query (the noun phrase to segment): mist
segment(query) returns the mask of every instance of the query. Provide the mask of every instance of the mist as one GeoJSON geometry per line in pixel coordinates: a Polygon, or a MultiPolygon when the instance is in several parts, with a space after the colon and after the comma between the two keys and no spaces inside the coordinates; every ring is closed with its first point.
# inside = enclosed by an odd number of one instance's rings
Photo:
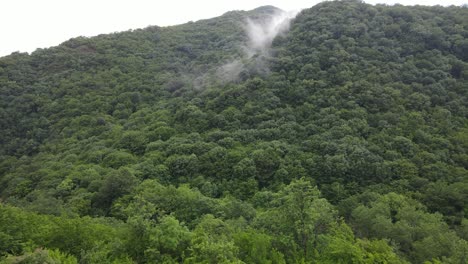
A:
{"type": "Polygon", "coordinates": [[[299,11],[294,11],[286,12],[278,9],[277,11],[267,16],[260,19],[247,19],[241,23],[248,40],[240,47],[243,52],[241,56],[226,62],[222,65],[200,76],[193,81],[193,87],[198,90],[202,89],[211,83],[219,83],[223,84],[240,81],[252,75],[257,75],[264,76],[269,74],[268,61],[271,56],[272,43],[277,36],[284,34],[289,30],[291,20],[296,17],[299,11]]]}
{"type": "Polygon", "coordinates": [[[271,47],[273,40],[279,35],[283,34],[289,30],[290,23],[293,18],[297,15],[298,11],[294,11],[288,12],[277,10],[279,11],[267,18],[262,20],[255,20],[247,19],[244,28],[249,39],[246,48],[246,54],[249,58],[257,54],[267,55],[271,47]]]}
{"type": "Polygon", "coordinates": [[[261,75],[267,75],[269,71],[267,60],[271,57],[271,47],[274,39],[278,36],[285,33],[289,30],[291,20],[297,15],[299,11],[286,12],[279,9],[278,11],[262,19],[248,19],[243,23],[243,27],[248,39],[244,46],[241,47],[244,52],[243,57],[229,62],[218,68],[216,72],[217,78],[223,83],[237,81],[242,73],[249,72],[261,75]]]}

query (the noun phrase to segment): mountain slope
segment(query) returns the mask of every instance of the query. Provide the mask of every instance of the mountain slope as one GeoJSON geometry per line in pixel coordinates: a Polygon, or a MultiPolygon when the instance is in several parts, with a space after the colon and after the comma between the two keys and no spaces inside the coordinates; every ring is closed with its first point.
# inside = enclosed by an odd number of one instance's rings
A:
{"type": "Polygon", "coordinates": [[[279,9],[269,6],[249,11],[234,11],[217,18],[166,28],[155,27],[88,38],[74,38],[54,48],[0,58],[0,126],[2,130],[0,176],[0,253],[9,263],[23,259],[70,259],[82,263],[131,262],[144,263],[175,262],[316,263],[422,263],[426,261],[463,264],[467,253],[468,136],[468,49],[468,9],[463,7],[436,7],[372,6],[356,1],[323,2],[301,12],[291,21],[279,9]]]}

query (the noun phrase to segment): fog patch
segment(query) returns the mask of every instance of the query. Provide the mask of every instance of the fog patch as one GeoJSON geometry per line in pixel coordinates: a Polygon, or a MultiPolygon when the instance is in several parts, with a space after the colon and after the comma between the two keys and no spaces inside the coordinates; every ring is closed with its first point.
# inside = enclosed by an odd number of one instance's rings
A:
{"type": "Polygon", "coordinates": [[[245,49],[247,58],[250,58],[257,54],[262,55],[267,55],[271,47],[273,41],[276,36],[283,34],[289,30],[290,23],[293,18],[297,15],[298,11],[291,11],[289,12],[279,11],[266,18],[261,20],[257,20],[247,19],[245,24],[244,29],[248,37],[248,41],[247,45],[245,49]]]}
{"type": "Polygon", "coordinates": [[[269,75],[268,60],[271,56],[271,47],[274,39],[278,36],[285,33],[289,30],[291,20],[297,15],[299,11],[293,11],[287,12],[279,10],[278,11],[261,19],[248,19],[244,22],[243,27],[248,38],[247,43],[241,48],[244,52],[242,59],[238,59],[227,63],[219,68],[217,71],[217,77],[223,82],[230,82],[250,77],[247,75],[269,75]]]}
{"type": "Polygon", "coordinates": [[[231,82],[236,80],[239,75],[244,69],[244,64],[242,60],[238,59],[223,65],[223,66],[219,67],[216,72],[217,77],[221,79],[224,82],[231,82]]]}
{"type": "Polygon", "coordinates": [[[289,29],[291,20],[298,14],[299,10],[287,12],[279,10],[271,14],[258,19],[249,18],[244,21],[242,25],[248,40],[241,48],[243,52],[242,56],[227,62],[215,70],[198,77],[193,83],[195,89],[201,89],[207,85],[216,83],[221,84],[225,84],[231,82],[236,82],[244,80],[254,75],[264,76],[269,74],[268,61],[271,57],[271,47],[274,39],[278,36],[286,33],[289,29]]]}

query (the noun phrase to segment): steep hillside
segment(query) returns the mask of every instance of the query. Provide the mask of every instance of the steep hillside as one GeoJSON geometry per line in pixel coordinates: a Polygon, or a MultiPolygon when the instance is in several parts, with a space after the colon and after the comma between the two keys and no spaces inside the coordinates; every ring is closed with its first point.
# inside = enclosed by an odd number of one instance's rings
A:
{"type": "Polygon", "coordinates": [[[216,18],[170,27],[155,27],[88,38],[81,37],[69,40],[54,48],[38,50],[30,54],[15,53],[0,60],[0,263],[39,263],[57,261],[68,263],[455,263],[466,263],[468,248],[468,11],[467,7],[374,6],[355,1],[323,2],[299,13],[295,18],[272,6],[261,7],[251,11],[233,11],[216,18]]]}

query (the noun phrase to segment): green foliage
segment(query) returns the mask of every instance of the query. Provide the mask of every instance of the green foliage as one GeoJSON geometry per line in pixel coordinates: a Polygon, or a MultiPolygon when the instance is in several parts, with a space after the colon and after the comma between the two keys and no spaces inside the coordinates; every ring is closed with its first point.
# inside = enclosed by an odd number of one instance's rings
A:
{"type": "Polygon", "coordinates": [[[417,202],[394,193],[390,193],[379,197],[376,201],[371,202],[369,206],[361,205],[356,208],[352,213],[353,221],[357,227],[358,232],[367,237],[384,238],[388,238],[395,242],[400,250],[407,253],[413,261],[418,263],[428,259],[433,259],[447,257],[453,254],[458,244],[464,244],[463,240],[456,236],[454,232],[449,229],[445,222],[443,222],[440,214],[432,214],[425,212],[424,208],[417,202]]]}
{"type": "Polygon", "coordinates": [[[39,263],[56,264],[76,264],[78,263],[76,258],[62,253],[58,250],[46,250],[38,248],[34,252],[28,253],[21,256],[11,256],[6,259],[1,263],[16,264],[35,264],[39,263]]]}
{"type": "Polygon", "coordinates": [[[234,238],[235,244],[239,249],[239,257],[243,262],[248,263],[268,263],[277,264],[286,263],[283,254],[273,247],[272,241],[272,237],[254,230],[248,230],[234,234],[234,238]]]}
{"type": "Polygon", "coordinates": [[[301,12],[291,22],[289,30],[276,37],[264,53],[246,57],[244,49],[249,41],[244,22],[248,19],[262,24],[278,10],[270,6],[248,11],[233,11],[216,18],[170,27],[154,27],[87,38],[80,36],[50,49],[39,49],[30,54],[16,52],[0,59],[0,262],[13,263],[377,263],[467,263],[468,123],[467,7],[445,7],[368,5],[358,0],[323,2],[301,12]],[[242,69],[231,76],[223,71],[236,64],[242,69]]]}
{"type": "MultiPolygon", "coordinates": [[[[86,217],[84,218],[70,218],[65,216],[57,217],[32,213],[17,208],[0,205],[0,233],[2,237],[0,256],[6,256],[14,263],[24,263],[19,261],[32,261],[27,263],[62,263],[77,263],[75,260],[83,254],[87,255],[91,251],[96,251],[96,245],[99,244],[103,247],[110,246],[114,243],[121,243],[122,238],[117,231],[121,225],[117,223],[112,224],[102,219],[86,217]],[[48,248],[44,250],[40,248],[48,248]]],[[[105,258],[109,259],[110,255],[105,258]]]]}
{"type": "Polygon", "coordinates": [[[309,260],[313,258],[319,235],[326,233],[331,224],[336,221],[335,213],[331,204],[324,199],[319,197],[321,193],[311,183],[303,179],[301,179],[291,183],[278,193],[272,202],[275,206],[266,211],[259,216],[257,225],[278,238],[278,242],[281,246],[281,251],[284,252],[291,250],[288,255],[290,261],[309,260]]]}
{"type": "Polygon", "coordinates": [[[236,257],[238,250],[232,238],[232,231],[228,225],[221,220],[215,218],[211,215],[206,215],[197,226],[194,231],[194,236],[191,242],[192,246],[190,248],[190,257],[186,259],[185,263],[208,263],[212,264],[219,263],[241,263],[236,257]]]}

